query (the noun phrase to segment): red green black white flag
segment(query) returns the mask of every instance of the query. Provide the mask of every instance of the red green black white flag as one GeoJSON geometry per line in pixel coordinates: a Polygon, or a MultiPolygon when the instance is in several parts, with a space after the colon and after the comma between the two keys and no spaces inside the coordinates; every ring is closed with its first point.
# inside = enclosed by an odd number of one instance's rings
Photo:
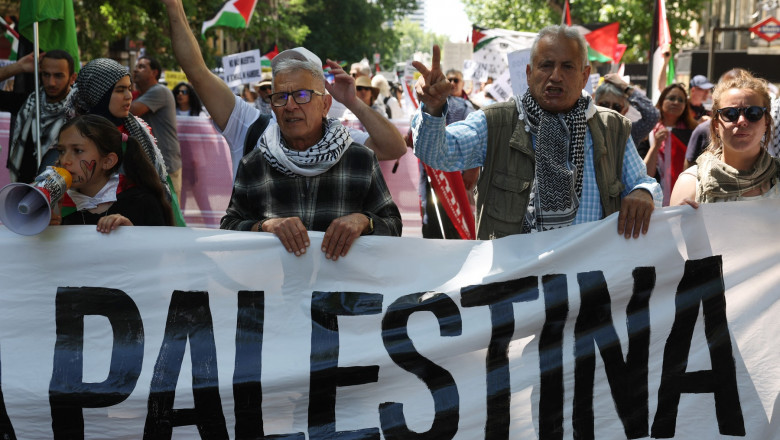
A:
{"type": "Polygon", "coordinates": [[[237,28],[246,28],[248,25],[258,0],[227,0],[213,18],[203,23],[201,33],[204,34],[208,28],[219,26],[237,28]]]}

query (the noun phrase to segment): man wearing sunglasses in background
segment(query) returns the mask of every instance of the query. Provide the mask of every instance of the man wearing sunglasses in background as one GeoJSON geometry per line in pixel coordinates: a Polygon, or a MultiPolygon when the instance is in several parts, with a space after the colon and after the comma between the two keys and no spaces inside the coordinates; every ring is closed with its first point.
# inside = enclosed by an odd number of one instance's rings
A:
{"type": "Polygon", "coordinates": [[[268,115],[272,114],[272,109],[270,103],[270,95],[272,92],[272,75],[268,72],[262,72],[261,81],[253,85],[258,95],[258,99],[256,99],[254,103],[256,108],[259,110],[261,115],[268,115]]]}
{"type": "Polygon", "coordinates": [[[625,116],[628,112],[630,107],[634,107],[642,118],[632,121],[631,136],[636,146],[646,138],[660,118],[660,112],[646,95],[621,79],[618,74],[611,73],[604,76],[604,82],[594,93],[593,98],[596,105],[614,110],[625,116]]]}
{"type": "MultiPolygon", "coordinates": [[[[321,59],[303,47],[284,51],[272,59],[273,93],[269,96],[276,120],[265,120],[266,126],[254,141],[260,117],[258,110],[234,95],[225,83],[207,68],[195,38],[190,29],[181,0],[163,0],[168,12],[174,53],[183,70],[203,100],[214,122],[230,145],[232,155],[239,158],[231,200],[220,226],[224,229],[271,232],[277,236],[287,251],[299,256],[305,253],[311,243],[307,231],[325,231],[321,249],[328,259],[335,260],[346,255],[355,240],[365,234],[401,236],[401,217],[383,178],[376,156],[366,147],[354,142],[346,128],[338,120],[326,118],[333,98],[328,92],[338,95],[350,105],[356,102],[354,80],[334,62],[327,61],[335,79],[333,84],[325,82],[321,59]],[[247,145],[252,152],[243,157],[247,145]]],[[[396,128],[388,123],[397,136],[402,139],[396,128]]],[[[369,112],[376,112],[359,102],[369,112]]]]}

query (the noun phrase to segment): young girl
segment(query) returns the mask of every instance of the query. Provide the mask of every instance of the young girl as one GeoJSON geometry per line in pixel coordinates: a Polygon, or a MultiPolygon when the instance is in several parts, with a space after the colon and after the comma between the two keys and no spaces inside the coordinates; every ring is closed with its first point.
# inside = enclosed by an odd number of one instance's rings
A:
{"type": "Polygon", "coordinates": [[[64,202],[61,223],[66,225],[83,224],[95,224],[99,232],[108,233],[121,225],[154,226],[173,226],[173,214],[157,172],[140,145],[135,139],[122,133],[106,118],[95,115],[84,115],[72,119],[62,127],[56,147],[59,153],[59,166],[70,172],[73,178],[71,187],[64,202]]]}

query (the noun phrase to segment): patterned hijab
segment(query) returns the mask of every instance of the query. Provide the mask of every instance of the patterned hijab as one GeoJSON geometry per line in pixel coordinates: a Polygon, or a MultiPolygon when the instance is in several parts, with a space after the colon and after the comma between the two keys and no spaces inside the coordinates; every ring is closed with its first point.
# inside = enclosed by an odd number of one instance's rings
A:
{"type": "Polygon", "coordinates": [[[74,115],[95,114],[105,117],[118,126],[124,126],[130,136],[134,137],[141,145],[160,176],[162,182],[165,183],[167,175],[161,153],[157,147],[154,138],[150,136],[147,129],[131,114],[123,118],[119,118],[110,113],[108,106],[116,83],[129,74],[128,69],[112,59],[104,58],[99,58],[91,61],[84,66],[79,73],[76,80],[70,102],[71,111],[74,115]]]}

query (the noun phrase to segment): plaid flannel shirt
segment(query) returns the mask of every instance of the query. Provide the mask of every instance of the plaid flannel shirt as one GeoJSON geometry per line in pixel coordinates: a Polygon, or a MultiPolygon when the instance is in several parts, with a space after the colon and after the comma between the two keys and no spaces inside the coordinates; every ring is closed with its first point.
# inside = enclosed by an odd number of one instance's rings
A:
{"type": "MultiPolygon", "coordinates": [[[[411,124],[415,148],[415,153],[420,160],[434,168],[446,171],[462,170],[482,166],[487,153],[487,122],[484,112],[480,110],[471,113],[465,120],[445,126],[445,120],[447,108],[445,103],[443,116],[435,117],[423,111],[424,105],[415,112],[411,124]]],[[[603,211],[596,179],[593,156],[593,141],[588,128],[585,140],[585,156],[583,176],[583,187],[578,211],[573,224],[577,224],[601,220],[603,211]]],[[[638,154],[630,135],[626,143],[622,172],[622,183],[626,186],[620,197],[624,197],[636,189],[645,189],[651,193],[656,207],[662,207],[663,195],[658,181],[646,174],[646,166],[638,154]]],[[[532,141],[535,147],[535,136],[532,135],[532,141]]],[[[588,118],[593,113],[588,112],[588,118]]]]}
{"type": "Polygon", "coordinates": [[[326,172],[314,177],[288,177],[269,166],[259,149],[255,150],[242,159],[239,165],[229,205],[220,225],[221,229],[248,230],[257,222],[273,218],[299,217],[307,230],[324,232],[334,219],[354,213],[362,213],[374,219],[374,235],[400,236],[402,228],[400,213],[394,202],[381,173],[379,165],[373,152],[366,147],[353,143],[344,153],[338,163],[326,172]]]}

